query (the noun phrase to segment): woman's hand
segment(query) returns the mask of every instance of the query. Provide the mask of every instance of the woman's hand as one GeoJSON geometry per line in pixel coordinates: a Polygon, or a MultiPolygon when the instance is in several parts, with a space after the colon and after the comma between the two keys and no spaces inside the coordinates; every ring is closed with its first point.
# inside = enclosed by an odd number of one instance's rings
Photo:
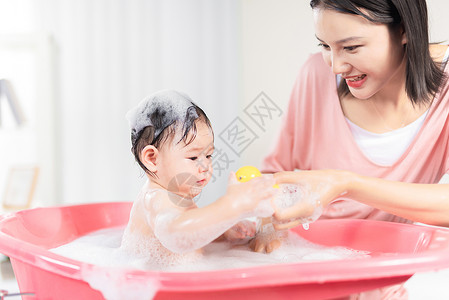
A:
{"type": "Polygon", "coordinates": [[[275,229],[279,230],[291,228],[303,223],[309,223],[318,219],[322,212],[322,208],[326,206],[332,201],[338,197],[346,193],[350,175],[348,171],[332,170],[316,170],[312,171],[281,172],[274,174],[277,184],[293,184],[298,185],[301,191],[301,199],[289,207],[283,208],[275,204],[274,225],[275,229]]]}

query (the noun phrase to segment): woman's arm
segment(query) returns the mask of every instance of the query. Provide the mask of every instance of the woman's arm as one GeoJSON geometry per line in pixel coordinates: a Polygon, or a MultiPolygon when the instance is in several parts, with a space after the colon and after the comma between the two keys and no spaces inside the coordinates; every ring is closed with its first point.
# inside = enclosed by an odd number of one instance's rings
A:
{"type": "MultiPolygon", "coordinates": [[[[401,217],[432,225],[449,226],[449,184],[417,184],[398,182],[363,176],[348,171],[334,170],[313,170],[315,171],[283,172],[275,174],[276,183],[293,183],[301,185],[308,193],[314,195],[319,203],[317,205],[327,206],[331,202],[338,198],[349,198],[401,217]]],[[[304,207],[295,206],[283,211],[276,211],[275,216],[276,220],[291,222],[277,226],[277,228],[289,228],[299,224],[299,219],[307,216],[304,207]]]]}

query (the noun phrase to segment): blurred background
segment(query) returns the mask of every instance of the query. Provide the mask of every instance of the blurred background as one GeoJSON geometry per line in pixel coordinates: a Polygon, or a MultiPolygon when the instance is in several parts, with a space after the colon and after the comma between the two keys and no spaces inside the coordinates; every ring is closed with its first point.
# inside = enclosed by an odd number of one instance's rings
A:
{"type": "MultiPolygon", "coordinates": [[[[0,157],[0,193],[2,201],[17,207],[40,206],[112,201],[133,201],[145,179],[130,151],[130,133],[125,113],[146,96],[161,89],[169,88],[187,92],[208,115],[214,127],[217,152],[214,158],[215,175],[212,181],[198,199],[199,206],[210,203],[225,190],[228,174],[243,165],[259,165],[273,144],[298,70],[307,57],[318,50],[308,0],[221,0],[94,0],[0,0],[0,157]]],[[[447,42],[449,33],[448,2],[444,0],[428,0],[432,42],[447,42]]]]}

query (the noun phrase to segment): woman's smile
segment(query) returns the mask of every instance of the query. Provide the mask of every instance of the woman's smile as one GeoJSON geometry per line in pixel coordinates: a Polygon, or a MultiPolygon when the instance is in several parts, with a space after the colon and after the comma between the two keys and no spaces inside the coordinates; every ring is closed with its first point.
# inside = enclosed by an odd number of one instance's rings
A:
{"type": "Polygon", "coordinates": [[[359,88],[365,83],[367,79],[367,75],[365,74],[361,74],[363,75],[356,76],[344,77],[348,86],[354,88],[359,88]]]}

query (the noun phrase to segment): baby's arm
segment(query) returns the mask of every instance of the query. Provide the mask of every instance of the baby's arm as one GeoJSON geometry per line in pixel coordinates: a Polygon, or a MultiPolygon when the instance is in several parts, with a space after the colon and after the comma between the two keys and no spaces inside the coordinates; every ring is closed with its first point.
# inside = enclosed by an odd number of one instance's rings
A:
{"type": "Polygon", "coordinates": [[[183,211],[183,210],[173,205],[167,195],[163,196],[160,207],[151,214],[150,221],[155,235],[164,246],[171,251],[177,253],[184,253],[193,251],[202,247],[213,241],[227,230],[240,221],[251,216],[257,216],[252,212],[257,210],[258,204],[262,201],[269,201],[276,192],[272,187],[275,181],[271,178],[258,178],[246,183],[234,184],[230,184],[226,194],[210,205],[200,208],[195,208],[183,211]]]}

